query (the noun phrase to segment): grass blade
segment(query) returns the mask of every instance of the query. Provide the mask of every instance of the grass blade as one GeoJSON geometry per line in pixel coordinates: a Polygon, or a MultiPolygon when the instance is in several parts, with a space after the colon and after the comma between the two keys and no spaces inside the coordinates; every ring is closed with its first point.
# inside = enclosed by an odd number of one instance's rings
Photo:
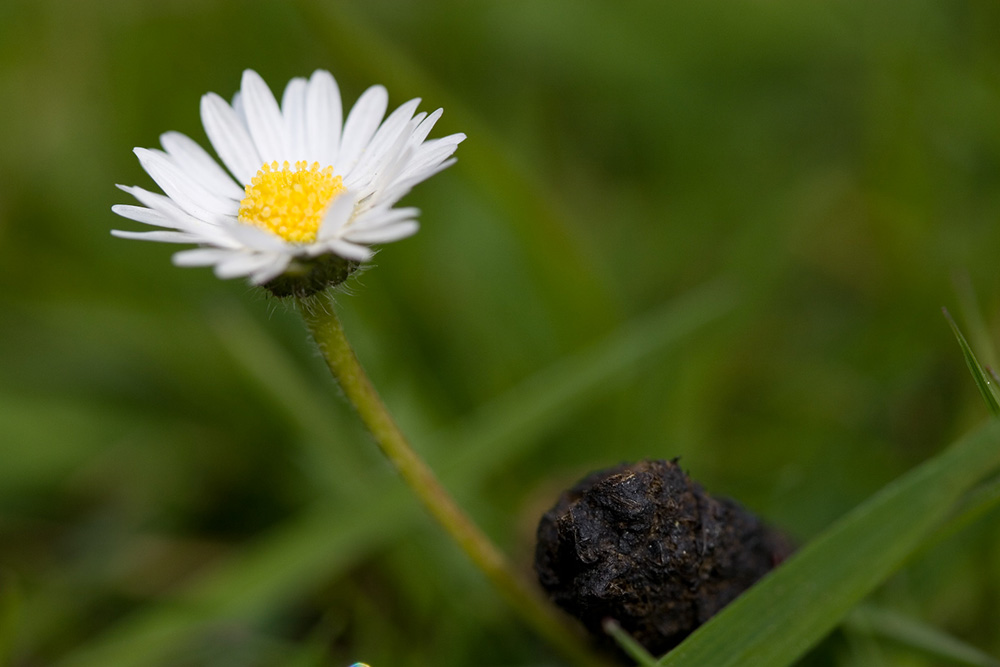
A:
{"type": "Polygon", "coordinates": [[[966,362],[979,390],[991,413],[995,417],[1000,416],[1000,394],[997,390],[995,382],[979,362],[958,326],[947,310],[942,308],[943,313],[956,337],[961,348],[966,362]]]}
{"type": "Polygon", "coordinates": [[[964,272],[956,275],[952,280],[958,300],[960,317],[965,323],[971,340],[979,351],[985,367],[995,367],[997,362],[995,350],[989,328],[983,318],[977,295],[970,276],[964,272]]]}
{"type": "Polygon", "coordinates": [[[640,667],[655,667],[657,661],[645,648],[623,629],[617,621],[609,618],[604,621],[603,626],[604,631],[614,639],[621,649],[633,659],[640,667]]]}
{"type": "Polygon", "coordinates": [[[722,611],[659,661],[661,667],[712,665],[718,667],[749,664],[771,667],[789,665],[801,657],[844,618],[850,609],[893,573],[922,543],[950,512],[956,502],[988,473],[1000,466],[1000,422],[993,421],[890,484],[852,511],[722,611]]]}
{"type": "Polygon", "coordinates": [[[892,611],[868,605],[863,605],[856,609],[847,617],[845,625],[855,631],[878,637],[892,640],[905,646],[919,650],[933,657],[964,665],[975,667],[1000,667],[1000,661],[980,650],[934,627],[917,620],[892,611]]]}

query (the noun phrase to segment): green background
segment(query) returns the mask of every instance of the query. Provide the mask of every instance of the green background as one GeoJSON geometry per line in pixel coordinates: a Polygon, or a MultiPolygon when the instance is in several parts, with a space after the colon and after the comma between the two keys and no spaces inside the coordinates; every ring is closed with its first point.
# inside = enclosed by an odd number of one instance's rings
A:
{"type": "MultiPolygon", "coordinates": [[[[675,458],[712,492],[737,498],[802,542],[987,415],[939,307],[961,314],[983,361],[1000,333],[997,261],[1000,232],[1000,5],[991,0],[682,2],[568,0],[296,2],[4,0],[0,13],[0,665],[343,665],[362,659],[376,667],[558,664],[559,658],[524,627],[409,498],[344,405],[293,311],[240,281],[218,281],[208,270],[171,267],[173,247],[114,239],[109,229],[140,227],[110,213],[111,204],[131,202],[114,184],[153,186],[130,151],[176,129],[205,144],[197,101],[208,90],[230,97],[244,68],[255,68],[278,93],[288,79],[325,67],[337,77],[348,105],[372,82],[387,85],[393,107],[416,95],[446,112],[432,135],[466,131],[457,165],[417,188],[404,202],[422,208],[420,234],[385,248],[337,301],[359,355],[407,433],[479,522],[527,572],[536,520],[564,488],[590,470],[641,457],[675,458]],[[673,339],[655,315],[679,297],[702,326],[673,339]]],[[[920,556],[876,594],[876,602],[946,630],[996,655],[1000,650],[1000,516],[994,512],[920,556]]],[[[936,665],[912,650],[845,630],[823,643],[805,662],[820,665],[936,665]]]]}

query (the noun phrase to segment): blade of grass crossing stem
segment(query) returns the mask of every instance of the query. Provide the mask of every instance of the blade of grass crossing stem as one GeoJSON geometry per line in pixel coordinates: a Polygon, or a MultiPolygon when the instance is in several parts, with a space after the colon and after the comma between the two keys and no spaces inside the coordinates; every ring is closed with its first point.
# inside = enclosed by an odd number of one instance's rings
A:
{"type": "Polygon", "coordinates": [[[846,618],[845,626],[857,632],[884,639],[888,639],[905,646],[925,653],[932,657],[974,667],[1000,667],[1000,661],[980,650],[934,627],[920,621],[892,611],[869,605],[861,605],[846,618]]]}
{"type": "Polygon", "coordinates": [[[840,520],[719,613],[658,662],[659,667],[753,665],[761,667],[780,667],[795,662],[840,622],[850,609],[892,574],[942,522],[957,501],[981,479],[1000,466],[1000,421],[992,421],[935,457],[895,480],[840,520]]]}
{"type": "Polygon", "coordinates": [[[979,362],[964,336],[946,308],[942,310],[961,348],[963,355],[976,384],[993,417],[1000,416],[1000,394],[997,390],[995,383],[979,362]]]}
{"type": "Polygon", "coordinates": [[[632,636],[626,632],[616,620],[609,618],[604,621],[603,626],[605,633],[611,636],[622,650],[630,657],[641,667],[655,667],[656,663],[656,659],[637,641],[632,636]]]}
{"type": "MultiPolygon", "coordinates": [[[[134,615],[59,663],[59,667],[99,667],[155,664],[157,660],[220,621],[255,622],[308,591],[315,582],[330,580],[370,549],[391,540],[414,524],[417,508],[396,482],[374,484],[365,495],[380,500],[347,510],[320,506],[257,541],[220,567],[196,581],[175,597],[134,615]]],[[[585,406],[597,387],[649,354],[660,351],[725,311],[724,304],[733,303],[717,285],[677,299],[651,316],[639,318],[570,364],[559,362],[520,383],[460,430],[479,454],[461,457],[441,470],[444,483],[451,488],[471,488],[549,428],[552,422],[585,406]],[[523,403],[515,396],[536,394],[539,388],[559,387],[559,400],[550,403],[542,413],[532,412],[529,419],[516,412],[523,403]]]]}

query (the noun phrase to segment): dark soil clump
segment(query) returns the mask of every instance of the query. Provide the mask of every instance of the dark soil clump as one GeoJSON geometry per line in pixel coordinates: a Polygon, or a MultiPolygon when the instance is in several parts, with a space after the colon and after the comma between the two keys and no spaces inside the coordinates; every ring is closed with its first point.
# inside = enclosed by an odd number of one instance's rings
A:
{"type": "Polygon", "coordinates": [[[674,461],[643,461],[591,474],[561,496],[555,507],[543,516],[538,528],[535,567],[541,584],[558,605],[581,620],[591,633],[607,642],[601,627],[603,619],[612,618],[656,656],[665,653],[788,556],[792,548],[785,538],[731,500],[713,498],[687,477],[674,461]]]}

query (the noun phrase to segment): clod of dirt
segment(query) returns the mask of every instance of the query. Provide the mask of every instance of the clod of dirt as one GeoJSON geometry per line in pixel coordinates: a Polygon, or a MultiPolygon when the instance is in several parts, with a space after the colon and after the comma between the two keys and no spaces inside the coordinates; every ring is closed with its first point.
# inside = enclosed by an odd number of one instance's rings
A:
{"type": "Polygon", "coordinates": [[[611,617],[654,655],[664,654],[789,555],[792,549],[788,540],[731,500],[713,498],[685,475],[676,462],[655,460],[623,465],[589,475],[561,496],[555,507],[543,516],[538,527],[535,566],[540,582],[556,604],[582,621],[589,631],[606,643],[601,621],[611,617]]]}

